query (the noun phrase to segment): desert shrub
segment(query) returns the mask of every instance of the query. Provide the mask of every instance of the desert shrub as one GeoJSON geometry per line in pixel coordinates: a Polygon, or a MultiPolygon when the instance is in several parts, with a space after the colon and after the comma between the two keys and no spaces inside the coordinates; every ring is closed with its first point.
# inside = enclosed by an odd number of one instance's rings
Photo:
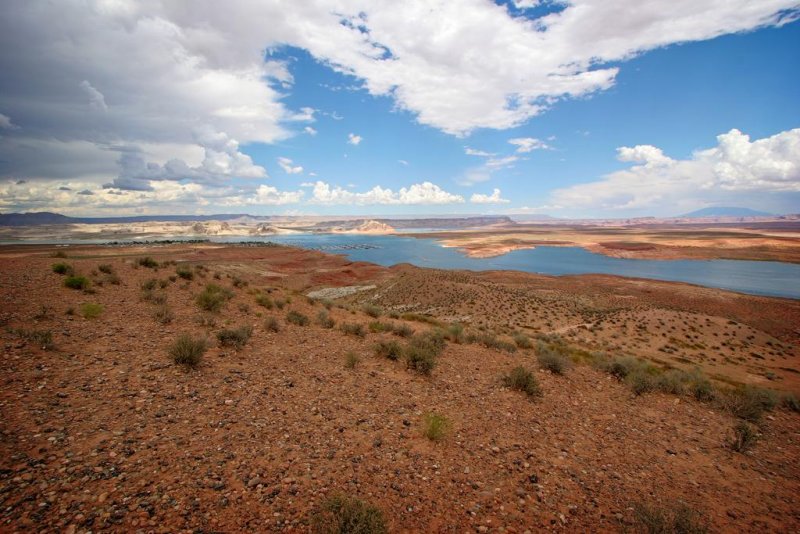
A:
{"type": "Polygon", "coordinates": [[[168,324],[172,322],[174,318],[174,315],[170,308],[165,304],[160,305],[154,313],[154,318],[162,324],[168,324]]]}
{"type": "Polygon", "coordinates": [[[412,337],[404,352],[407,367],[423,375],[430,375],[436,364],[436,359],[444,348],[445,343],[444,339],[440,334],[430,332],[412,337]]]}
{"type": "Polygon", "coordinates": [[[141,283],[141,286],[140,286],[143,291],[151,291],[155,290],[158,284],[158,280],[154,278],[151,278],[141,283]]]}
{"type": "Polygon", "coordinates": [[[625,379],[625,383],[630,387],[634,394],[639,395],[655,390],[657,384],[655,376],[650,373],[644,368],[638,368],[629,373],[625,379]]]}
{"type": "Polygon", "coordinates": [[[272,332],[276,332],[276,333],[280,331],[280,325],[278,319],[274,317],[266,317],[264,325],[266,330],[272,332]]]}
{"type": "Polygon", "coordinates": [[[639,503],[633,506],[635,520],[639,531],[649,534],[704,534],[709,531],[706,523],[697,512],[682,503],[678,503],[666,508],[639,503]]]}
{"type": "Polygon", "coordinates": [[[242,288],[247,286],[248,282],[244,280],[237,276],[232,277],[232,285],[237,288],[242,288]]]}
{"type": "Polygon", "coordinates": [[[385,534],[388,530],[382,513],[379,508],[364,502],[356,498],[342,495],[334,495],[324,500],[321,504],[320,509],[311,519],[312,531],[316,534],[385,534]]]}
{"type": "Polygon", "coordinates": [[[104,308],[101,304],[93,303],[85,303],[80,306],[81,315],[85,318],[90,319],[95,318],[100,316],[104,309],[104,308]]]}
{"type": "Polygon", "coordinates": [[[258,305],[262,306],[267,309],[270,310],[274,308],[274,304],[272,300],[268,295],[262,293],[256,294],[255,300],[258,305]]]}
{"type": "Polygon", "coordinates": [[[318,312],[316,320],[317,324],[322,327],[329,329],[334,327],[335,323],[334,319],[330,317],[330,315],[327,311],[323,309],[318,312]]]}
{"type": "Polygon", "coordinates": [[[782,400],[782,403],[785,408],[795,412],[800,412],[800,400],[793,394],[785,394],[782,400]]]}
{"type": "Polygon", "coordinates": [[[773,391],[749,385],[740,388],[736,388],[728,391],[720,398],[720,402],[723,408],[735,416],[750,422],[758,422],[763,412],[771,410],[777,405],[778,395],[773,391]]]}
{"type": "Polygon", "coordinates": [[[101,273],[108,274],[112,274],[114,271],[112,265],[108,264],[100,264],[99,266],[98,264],[98,269],[101,273]]]}
{"type": "Polygon", "coordinates": [[[60,262],[52,264],[52,272],[59,274],[73,274],[74,271],[72,266],[66,263],[60,262]]]}
{"type": "Polygon", "coordinates": [[[322,299],[321,301],[324,307],[328,310],[330,310],[333,306],[333,301],[329,299],[322,299]]]}
{"type": "Polygon", "coordinates": [[[63,251],[56,251],[50,254],[50,256],[53,258],[67,258],[67,254],[63,251]]]}
{"type": "Polygon", "coordinates": [[[204,310],[215,312],[219,311],[224,305],[233,295],[231,291],[216,284],[207,284],[204,290],[197,296],[196,301],[199,307],[204,310]]]}
{"type": "Polygon", "coordinates": [[[511,372],[502,379],[505,386],[517,391],[521,391],[530,397],[537,397],[541,395],[541,390],[537,380],[531,371],[522,366],[517,366],[511,370],[511,372]]]}
{"type": "Polygon", "coordinates": [[[605,370],[617,378],[623,380],[635,369],[639,367],[640,363],[638,359],[628,356],[623,356],[621,357],[614,357],[603,366],[605,370]]]}
{"type": "Polygon", "coordinates": [[[393,326],[391,323],[387,323],[379,321],[373,321],[368,324],[368,328],[372,333],[376,333],[389,332],[393,330],[393,326]]]}
{"type": "Polygon", "coordinates": [[[275,299],[274,304],[279,310],[283,310],[287,302],[286,301],[286,300],[279,299],[275,299]]]}
{"type": "Polygon", "coordinates": [[[142,258],[137,259],[137,264],[144,267],[156,269],[159,265],[159,263],[151,257],[147,256],[142,258]]]}
{"type": "Polygon", "coordinates": [[[376,305],[370,304],[365,304],[362,309],[365,313],[371,317],[376,318],[380,317],[382,313],[382,309],[376,305]]]}
{"type": "Polygon", "coordinates": [[[359,357],[356,353],[352,351],[347,351],[345,358],[345,367],[349,369],[353,369],[357,366],[360,361],[359,357]]]}
{"type": "Polygon", "coordinates": [[[105,280],[109,283],[113,285],[120,285],[122,280],[121,279],[116,273],[111,273],[106,276],[105,280]]]}
{"type": "Polygon", "coordinates": [[[292,310],[287,313],[286,317],[286,321],[293,324],[300,326],[307,326],[310,322],[309,318],[305,315],[301,313],[294,310],[292,310]]]}
{"type": "Polygon", "coordinates": [[[41,347],[44,350],[52,350],[54,347],[52,332],[49,330],[38,330],[18,329],[13,331],[17,336],[29,342],[41,347]]]}
{"type": "Polygon", "coordinates": [[[233,347],[240,350],[248,341],[252,334],[252,327],[248,325],[245,325],[234,329],[223,329],[217,333],[217,338],[220,344],[220,345],[233,347]]]}
{"type": "Polygon", "coordinates": [[[571,362],[567,356],[550,345],[540,342],[537,346],[537,361],[541,367],[555,374],[563,375],[569,367],[571,362]]]}
{"type": "Polygon", "coordinates": [[[169,348],[169,354],[174,363],[191,367],[197,366],[200,362],[204,353],[207,349],[207,341],[203,338],[194,338],[190,335],[185,333],[180,335],[177,339],[169,348]]]}
{"type": "Polygon", "coordinates": [[[366,334],[366,332],[363,325],[359,323],[341,323],[340,330],[344,333],[348,335],[353,335],[359,337],[364,337],[366,334]]]}
{"type": "Polygon", "coordinates": [[[462,324],[458,323],[451,323],[446,329],[444,334],[446,339],[451,342],[458,344],[463,343],[465,339],[464,328],[462,324]]]}
{"type": "Polygon", "coordinates": [[[716,391],[712,383],[705,377],[698,373],[693,376],[688,388],[690,394],[698,400],[704,402],[709,402],[714,400],[716,396],[716,391]]]}
{"type": "Polygon", "coordinates": [[[394,335],[405,338],[410,337],[414,334],[414,329],[403,323],[394,325],[392,332],[394,335]]]}
{"type": "Polygon", "coordinates": [[[426,323],[435,326],[442,326],[442,323],[438,320],[430,316],[416,313],[412,313],[403,313],[400,317],[404,320],[426,323]]]}
{"type": "Polygon", "coordinates": [[[443,440],[449,431],[450,427],[450,422],[447,417],[440,414],[432,413],[428,413],[423,416],[423,435],[430,440],[437,442],[443,440]]]}
{"type": "Polygon", "coordinates": [[[655,388],[660,391],[670,394],[681,395],[686,391],[687,386],[691,381],[690,375],[684,371],[677,369],[670,369],[655,378],[655,388]]]}
{"type": "Polygon", "coordinates": [[[734,428],[734,437],[730,444],[732,449],[737,452],[745,452],[754,446],[758,439],[758,433],[752,424],[744,421],[739,421],[734,428]]]}
{"type": "Polygon", "coordinates": [[[380,341],[375,347],[375,355],[392,360],[398,360],[403,354],[403,348],[397,341],[380,341]]]}
{"type": "Polygon", "coordinates": [[[479,334],[471,334],[465,338],[468,343],[476,343],[482,345],[487,348],[512,353],[516,352],[517,346],[513,343],[507,342],[488,332],[484,332],[479,334]]]}
{"type": "Polygon", "coordinates": [[[529,349],[533,347],[533,344],[528,336],[520,332],[517,332],[513,334],[512,338],[518,347],[522,349],[529,349]]]}
{"type": "Polygon", "coordinates": [[[69,275],[64,280],[64,286],[71,289],[82,290],[87,291],[90,287],[91,283],[89,279],[83,276],[69,275]]]}
{"type": "Polygon", "coordinates": [[[176,268],[176,275],[183,279],[188,280],[194,280],[194,272],[189,265],[181,265],[176,268]]]}

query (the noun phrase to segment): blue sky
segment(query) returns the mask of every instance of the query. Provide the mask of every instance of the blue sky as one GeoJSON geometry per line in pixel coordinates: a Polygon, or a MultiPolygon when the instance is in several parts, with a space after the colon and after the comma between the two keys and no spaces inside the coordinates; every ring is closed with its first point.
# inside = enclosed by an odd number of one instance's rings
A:
{"type": "Polygon", "coordinates": [[[800,105],[795,95],[800,80],[798,2],[771,0],[760,3],[698,1],[682,5],[647,0],[638,14],[623,2],[485,2],[466,0],[455,2],[410,2],[400,12],[390,2],[300,2],[291,8],[281,3],[233,2],[226,23],[214,18],[214,2],[185,7],[98,2],[47,21],[38,20],[35,3],[3,15],[0,66],[9,75],[0,87],[0,211],[50,210],[76,214],[139,213],[368,214],[521,213],[576,217],[670,216],[712,205],[744,206],[776,213],[800,212],[800,105]],[[149,46],[174,47],[176,60],[156,61],[149,46]],[[135,52],[118,59],[109,41],[135,52]],[[64,49],[64,35],[83,36],[64,49]],[[24,53],[16,44],[37,43],[24,53]]]}

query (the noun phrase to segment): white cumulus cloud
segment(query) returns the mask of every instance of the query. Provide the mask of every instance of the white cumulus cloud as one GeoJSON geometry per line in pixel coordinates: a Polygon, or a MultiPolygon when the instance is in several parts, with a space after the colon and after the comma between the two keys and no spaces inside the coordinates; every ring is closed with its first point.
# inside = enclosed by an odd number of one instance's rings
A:
{"type": "Polygon", "coordinates": [[[502,198],[500,189],[494,187],[492,195],[478,194],[478,193],[471,195],[470,202],[478,204],[488,204],[509,203],[510,200],[502,198]]]}
{"type": "Polygon", "coordinates": [[[291,159],[284,157],[279,157],[278,162],[279,166],[288,174],[302,174],[303,170],[303,166],[293,166],[293,162],[291,159]]]}
{"type": "Polygon", "coordinates": [[[517,138],[509,139],[507,142],[517,147],[516,152],[521,153],[528,153],[534,150],[543,150],[550,149],[550,146],[544,142],[535,138],[528,137],[524,138],[517,138]]]}
{"type": "Polygon", "coordinates": [[[445,191],[438,186],[430,182],[424,182],[394,191],[390,189],[376,186],[365,192],[353,192],[337,186],[333,187],[323,181],[318,181],[314,184],[311,202],[323,204],[379,205],[426,205],[464,203],[463,197],[445,191]]]}
{"type": "Polygon", "coordinates": [[[362,140],[362,136],[354,134],[349,132],[348,137],[348,143],[356,146],[360,144],[362,140]]]}

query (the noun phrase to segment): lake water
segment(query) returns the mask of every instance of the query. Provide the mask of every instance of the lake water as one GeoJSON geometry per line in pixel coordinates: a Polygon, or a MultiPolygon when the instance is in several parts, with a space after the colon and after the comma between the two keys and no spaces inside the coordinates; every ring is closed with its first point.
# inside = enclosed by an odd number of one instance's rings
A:
{"type": "MultiPolygon", "coordinates": [[[[386,266],[408,263],[421,267],[475,270],[513,270],[551,275],[590,274],[605,274],[681,282],[751,294],[800,299],[800,264],[765,261],[721,260],[648,260],[615,258],[593,253],[578,247],[538,247],[532,250],[518,250],[498,257],[481,259],[467,257],[453,248],[444,248],[433,239],[404,237],[334,234],[293,234],[257,237],[245,236],[209,236],[210,241],[222,243],[248,241],[273,242],[345,255],[354,261],[364,261],[386,266]]],[[[155,241],[169,239],[192,239],[159,235],[140,238],[155,241]]],[[[60,243],[104,243],[108,240],[77,240],[60,241],[60,243]]],[[[16,242],[49,243],[53,241],[31,241],[16,242]]]]}
{"type": "MultiPolygon", "coordinates": [[[[800,265],[780,262],[731,260],[648,260],[615,258],[593,253],[578,247],[538,247],[532,250],[518,250],[498,257],[482,259],[466,257],[455,249],[440,247],[435,239],[414,238],[398,236],[379,236],[324,234],[296,234],[258,238],[259,241],[269,241],[347,255],[353,261],[363,261],[389,266],[401,263],[410,263],[417,266],[446,269],[493,270],[514,270],[552,275],[583,274],[595,273],[683,282],[752,294],[800,299],[800,265]]],[[[235,242],[250,238],[232,237],[218,237],[211,240],[222,242],[235,242]]]]}

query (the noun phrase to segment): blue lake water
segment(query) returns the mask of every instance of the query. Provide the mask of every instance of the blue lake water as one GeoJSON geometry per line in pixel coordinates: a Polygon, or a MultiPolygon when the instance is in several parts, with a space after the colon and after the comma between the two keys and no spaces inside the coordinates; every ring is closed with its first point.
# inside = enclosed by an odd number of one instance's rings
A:
{"type": "MultiPolygon", "coordinates": [[[[615,258],[593,253],[578,247],[540,247],[530,250],[518,250],[498,257],[482,259],[466,257],[455,249],[441,247],[435,240],[397,236],[378,236],[323,234],[298,234],[266,237],[257,240],[269,241],[342,254],[355,261],[363,261],[389,266],[401,263],[410,263],[417,266],[446,269],[493,270],[514,270],[552,275],[587,274],[606,274],[682,282],[752,294],[800,299],[800,265],[780,262],[731,260],[648,260],[615,258]]],[[[231,242],[249,238],[223,237],[211,239],[221,242],[231,242]]]]}
{"type": "MultiPolygon", "coordinates": [[[[453,248],[444,248],[433,239],[405,237],[333,234],[292,234],[286,235],[256,237],[246,236],[212,236],[207,239],[215,242],[268,241],[345,255],[354,261],[364,261],[386,266],[408,263],[421,267],[475,270],[513,270],[551,275],[603,274],[681,282],[751,294],[800,299],[800,264],[766,261],[722,260],[650,260],[614,258],[590,252],[578,247],[538,247],[532,250],[518,250],[498,257],[482,259],[467,257],[453,248]]],[[[188,237],[160,236],[141,237],[145,240],[192,239],[188,237]]],[[[104,243],[108,240],[79,240],[62,241],[62,243],[104,243]]],[[[22,241],[32,243],[52,243],[52,241],[22,241]]]]}

